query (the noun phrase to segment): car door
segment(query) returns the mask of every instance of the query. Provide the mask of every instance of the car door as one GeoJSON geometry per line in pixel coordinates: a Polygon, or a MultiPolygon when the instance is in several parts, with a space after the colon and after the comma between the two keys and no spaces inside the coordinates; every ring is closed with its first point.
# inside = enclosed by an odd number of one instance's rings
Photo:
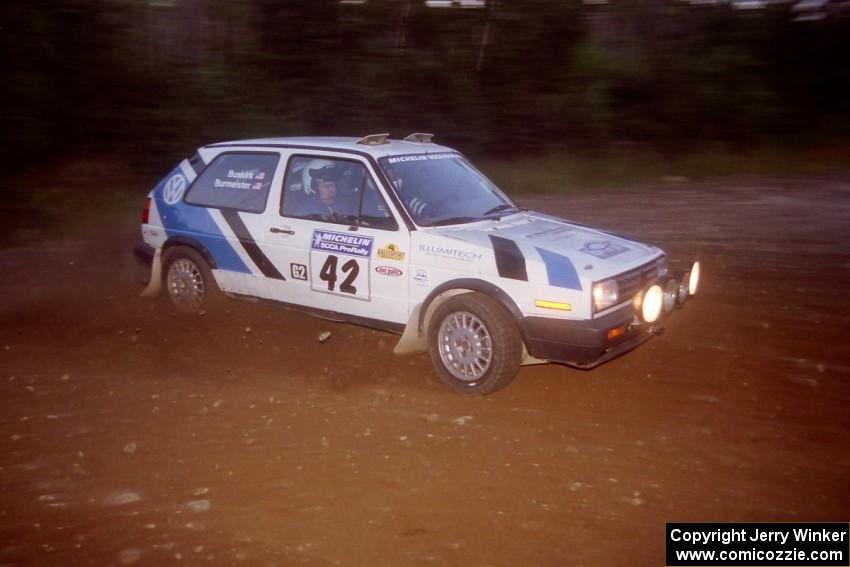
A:
{"type": "Polygon", "coordinates": [[[200,243],[215,258],[214,274],[220,288],[228,292],[243,295],[267,297],[267,280],[286,281],[265,255],[258,242],[263,237],[267,222],[267,209],[276,205],[268,203],[274,186],[278,186],[282,177],[281,157],[279,152],[235,149],[218,153],[191,184],[183,202],[174,203],[171,212],[173,229],[169,231],[171,237],[176,236],[200,243]]]}
{"type": "Polygon", "coordinates": [[[291,285],[270,282],[272,297],[276,300],[368,319],[405,324],[409,314],[408,301],[409,231],[396,220],[397,215],[376,182],[375,172],[366,160],[325,154],[294,154],[288,157],[278,214],[270,220],[265,247],[273,261],[288,277],[291,285]],[[332,181],[335,185],[333,198],[328,200],[327,184],[332,181]]]}

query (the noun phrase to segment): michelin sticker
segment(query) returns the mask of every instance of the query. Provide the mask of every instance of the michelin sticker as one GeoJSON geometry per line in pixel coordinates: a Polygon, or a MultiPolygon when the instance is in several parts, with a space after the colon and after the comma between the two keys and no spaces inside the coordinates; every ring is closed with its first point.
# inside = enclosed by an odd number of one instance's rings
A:
{"type": "Polygon", "coordinates": [[[401,156],[391,157],[388,159],[388,163],[393,164],[409,162],[424,161],[444,159],[457,157],[456,153],[434,153],[430,154],[418,154],[401,156]]]}
{"type": "Polygon", "coordinates": [[[342,254],[367,258],[371,256],[373,238],[321,230],[314,230],[312,240],[312,249],[319,251],[338,254],[342,254]]]}
{"type": "Polygon", "coordinates": [[[163,199],[166,204],[170,205],[174,205],[180,201],[185,191],[186,185],[186,179],[182,174],[178,173],[167,180],[163,188],[163,199]]]}
{"type": "Polygon", "coordinates": [[[623,246],[609,241],[592,241],[584,243],[584,244],[580,251],[602,259],[605,259],[629,250],[629,248],[623,246]]]}

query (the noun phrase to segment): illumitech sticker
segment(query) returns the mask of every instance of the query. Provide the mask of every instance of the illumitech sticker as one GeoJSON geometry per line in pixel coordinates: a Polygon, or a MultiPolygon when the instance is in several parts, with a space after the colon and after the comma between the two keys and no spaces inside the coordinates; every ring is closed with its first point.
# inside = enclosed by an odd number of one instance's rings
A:
{"type": "Polygon", "coordinates": [[[424,244],[420,244],[419,250],[427,254],[437,256],[448,258],[458,259],[466,261],[475,261],[483,259],[481,253],[464,250],[424,244]]]}

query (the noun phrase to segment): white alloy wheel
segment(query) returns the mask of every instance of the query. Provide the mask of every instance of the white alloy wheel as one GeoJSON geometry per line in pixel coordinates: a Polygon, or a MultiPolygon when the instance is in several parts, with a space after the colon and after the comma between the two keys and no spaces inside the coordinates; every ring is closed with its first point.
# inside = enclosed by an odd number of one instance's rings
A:
{"type": "Polygon", "coordinates": [[[523,350],[523,341],[514,318],[504,306],[489,296],[478,292],[470,292],[449,297],[434,310],[428,329],[429,352],[432,363],[441,381],[456,392],[469,396],[490,394],[508,385],[518,372],[523,350]]]}
{"type": "Polygon", "coordinates": [[[490,367],[493,356],[492,338],[487,328],[481,320],[472,313],[463,311],[453,313],[442,321],[438,332],[439,352],[444,365],[454,377],[465,382],[473,381],[482,377],[490,367]]]}
{"type": "Polygon", "coordinates": [[[166,291],[170,300],[179,311],[190,313],[197,312],[217,294],[218,289],[206,261],[196,250],[183,246],[177,246],[167,250],[164,255],[164,264],[165,268],[164,281],[166,291]]]}
{"type": "Polygon", "coordinates": [[[167,287],[169,295],[177,307],[185,307],[189,310],[195,310],[202,304],[206,294],[206,287],[203,276],[198,266],[188,258],[179,258],[169,266],[167,277],[167,287]]]}

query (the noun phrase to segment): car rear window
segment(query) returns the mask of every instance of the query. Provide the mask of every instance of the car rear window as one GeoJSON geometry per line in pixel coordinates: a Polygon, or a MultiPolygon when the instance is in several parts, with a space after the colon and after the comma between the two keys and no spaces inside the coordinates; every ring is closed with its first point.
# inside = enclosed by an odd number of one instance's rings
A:
{"type": "Polygon", "coordinates": [[[279,153],[234,153],[222,154],[216,157],[194,182],[188,191],[185,201],[190,204],[209,207],[235,209],[242,211],[258,213],[264,211],[273,176],[279,162],[279,153]]]}

